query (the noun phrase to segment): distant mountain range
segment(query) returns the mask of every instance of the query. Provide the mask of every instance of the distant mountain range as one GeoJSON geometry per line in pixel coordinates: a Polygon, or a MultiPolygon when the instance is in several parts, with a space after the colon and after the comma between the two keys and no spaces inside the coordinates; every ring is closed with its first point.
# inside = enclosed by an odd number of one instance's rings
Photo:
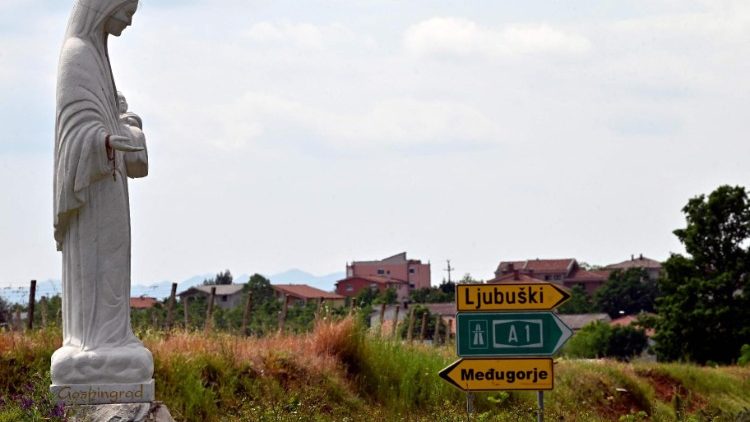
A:
{"type": "MultiPolygon", "coordinates": [[[[287,271],[269,276],[267,276],[273,284],[306,284],[327,291],[333,291],[335,287],[335,282],[346,277],[342,271],[321,276],[317,276],[298,269],[292,269],[287,271]]],[[[135,297],[143,295],[163,299],[170,296],[172,281],[166,280],[149,284],[135,283],[131,286],[131,296],[135,297]]],[[[29,292],[27,286],[21,287],[0,287],[0,296],[12,303],[23,303],[28,301],[29,292]]],[[[53,296],[61,292],[61,281],[51,279],[37,282],[36,294],[37,300],[43,296],[53,296]]],[[[202,284],[204,280],[215,277],[212,272],[191,277],[178,283],[177,293],[181,292],[193,286],[202,284]]],[[[234,284],[246,283],[250,279],[250,274],[242,274],[234,277],[234,284]]]]}

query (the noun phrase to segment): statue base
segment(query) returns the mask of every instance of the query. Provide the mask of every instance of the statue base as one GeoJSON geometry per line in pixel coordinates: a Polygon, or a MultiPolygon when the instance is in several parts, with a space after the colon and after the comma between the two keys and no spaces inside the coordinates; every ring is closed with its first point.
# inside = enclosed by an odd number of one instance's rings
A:
{"type": "Polygon", "coordinates": [[[162,422],[175,422],[166,406],[159,402],[150,402],[152,403],[120,404],[86,405],[71,407],[66,410],[66,415],[71,422],[162,422]]]}
{"type": "Polygon", "coordinates": [[[110,404],[143,403],[149,403],[155,400],[154,380],[152,379],[145,383],[123,384],[71,384],[51,385],[50,390],[58,401],[62,402],[66,405],[87,405],[110,404]]]}

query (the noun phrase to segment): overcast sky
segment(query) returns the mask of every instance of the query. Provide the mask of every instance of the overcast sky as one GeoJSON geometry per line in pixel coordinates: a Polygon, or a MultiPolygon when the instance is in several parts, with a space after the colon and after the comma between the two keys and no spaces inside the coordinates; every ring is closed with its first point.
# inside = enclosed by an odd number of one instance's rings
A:
{"type": "MultiPolygon", "coordinates": [[[[150,175],[130,182],[134,282],[179,281],[193,275],[230,269],[235,273],[274,273],[297,267],[316,274],[343,271],[346,261],[382,258],[402,251],[433,264],[433,284],[441,281],[447,258],[459,273],[488,279],[501,259],[573,257],[592,264],[620,262],[635,252],[660,260],[683,250],[671,232],[685,223],[680,210],[689,198],[724,184],[750,185],[750,94],[750,2],[710,0],[542,1],[228,0],[143,0],[132,27],[110,42],[110,55],[118,88],[126,94],[132,110],[142,115],[149,148],[150,175]]],[[[52,171],[56,62],[72,1],[50,0],[0,0],[0,286],[60,277],[60,255],[55,251],[52,233],[52,171]]]]}

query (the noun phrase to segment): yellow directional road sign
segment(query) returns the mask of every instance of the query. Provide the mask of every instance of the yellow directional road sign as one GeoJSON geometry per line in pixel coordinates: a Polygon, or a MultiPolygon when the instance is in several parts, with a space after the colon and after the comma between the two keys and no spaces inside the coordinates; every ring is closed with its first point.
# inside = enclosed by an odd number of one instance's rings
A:
{"type": "Polygon", "coordinates": [[[523,359],[460,359],[444,369],[439,373],[440,377],[462,390],[467,391],[525,390],[552,390],[554,382],[553,369],[553,362],[551,358],[525,358],[523,359]]]}
{"type": "Polygon", "coordinates": [[[570,294],[564,289],[554,283],[501,283],[497,284],[461,284],[456,286],[456,297],[457,311],[494,311],[551,310],[565,302],[570,298],[570,294]]]}

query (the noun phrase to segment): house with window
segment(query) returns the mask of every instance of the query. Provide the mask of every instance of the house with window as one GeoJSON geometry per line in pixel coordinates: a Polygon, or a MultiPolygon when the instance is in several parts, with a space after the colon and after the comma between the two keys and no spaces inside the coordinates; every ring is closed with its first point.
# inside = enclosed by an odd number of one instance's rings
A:
{"type": "Polygon", "coordinates": [[[410,289],[429,288],[431,285],[431,270],[429,262],[425,264],[420,260],[408,259],[406,251],[383,259],[371,261],[354,261],[346,265],[346,273],[347,277],[365,276],[376,276],[394,279],[404,281],[408,283],[410,289]]]}
{"type": "Polygon", "coordinates": [[[357,295],[362,288],[367,287],[384,290],[390,287],[395,288],[399,298],[408,298],[411,290],[430,287],[432,278],[429,262],[425,264],[419,259],[408,259],[405,252],[400,253],[383,259],[372,261],[355,261],[346,264],[346,278],[336,283],[336,293],[349,297],[357,295]],[[341,289],[338,284],[342,283],[341,289]]]}
{"type": "Polygon", "coordinates": [[[318,303],[323,302],[333,307],[340,307],[345,305],[345,296],[334,293],[324,291],[305,284],[277,284],[272,285],[276,298],[282,301],[286,300],[288,305],[299,305],[303,306],[310,302],[318,303]]]}
{"type": "Polygon", "coordinates": [[[585,289],[587,293],[592,294],[607,281],[610,271],[597,271],[582,269],[575,258],[559,259],[541,259],[537,258],[532,260],[518,261],[501,261],[495,272],[495,278],[487,283],[498,282],[509,275],[518,274],[525,275],[538,280],[556,283],[569,288],[580,286],[585,289]]]}
{"type": "Polygon", "coordinates": [[[431,270],[430,263],[424,263],[420,260],[408,259],[406,251],[380,260],[364,261],[353,261],[346,265],[346,278],[336,283],[336,293],[348,297],[356,296],[362,289],[369,288],[383,291],[389,288],[395,288],[399,301],[408,300],[410,290],[431,287],[431,270]]]}
{"type": "Polygon", "coordinates": [[[178,294],[179,297],[183,300],[189,300],[190,298],[203,297],[208,298],[211,294],[211,289],[215,288],[215,294],[214,305],[226,309],[234,308],[243,304],[242,291],[245,284],[230,284],[226,285],[202,285],[194,286],[178,294]]]}
{"type": "Polygon", "coordinates": [[[638,257],[631,255],[630,259],[619,263],[608,265],[604,268],[611,271],[618,270],[624,271],[633,268],[638,268],[646,270],[650,280],[654,281],[660,278],[662,266],[660,262],[643,256],[641,253],[638,257]]]}

